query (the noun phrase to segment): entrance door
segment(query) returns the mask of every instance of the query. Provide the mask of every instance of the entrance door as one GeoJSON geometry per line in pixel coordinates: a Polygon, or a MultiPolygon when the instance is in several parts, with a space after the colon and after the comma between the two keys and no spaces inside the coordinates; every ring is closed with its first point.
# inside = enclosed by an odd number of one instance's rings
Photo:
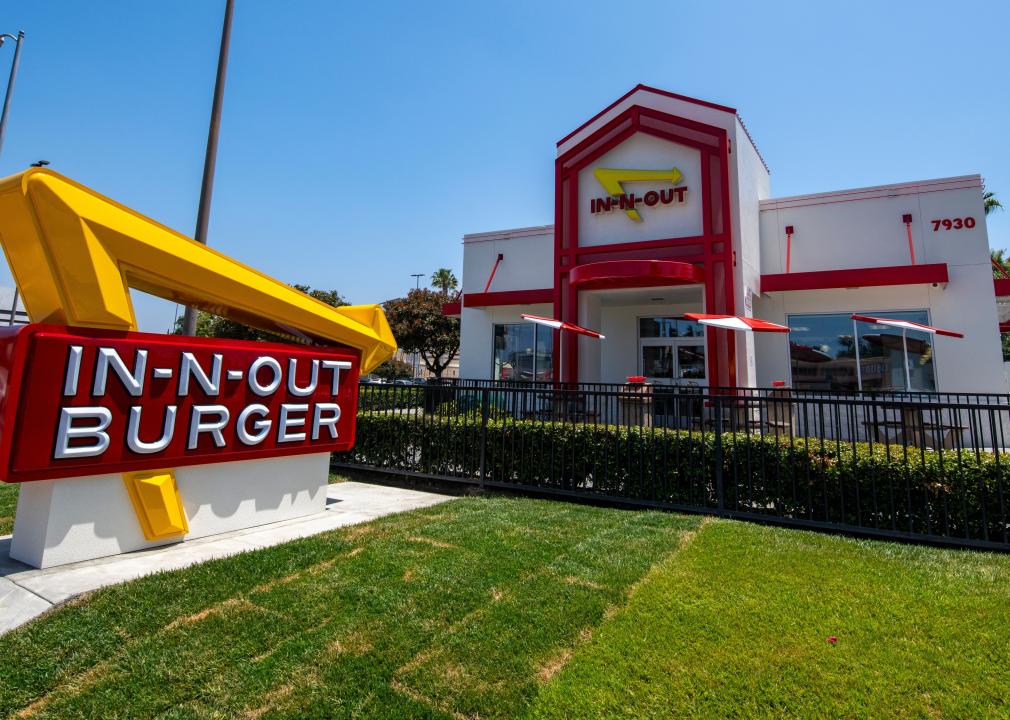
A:
{"type": "Polygon", "coordinates": [[[653,384],[654,422],[657,427],[695,427],[701,424],[701,385],[705,385],[706,373],[704,328],[695,322],[674,317],[639,318],[639,355],[638,359],[640,374],[653,384]],[[671,386],[683,386],[675,391],[671,386]],[[698,398],[692,396],[696,391],[698,398]]]}
{"type": "Polygon", "coordinates": [[[704,384],[706,370],[704,328],[694,321],[673,317],[639,317],[639,354],[638,361],[640,374],[655,384],[686,384],[699,385],[704,384]]]}
{"type": "Polygon", "coordinates": [[[641,374],[654,384],[703,384],[705,379],[705,346],[701,338],[650,338],[640,340],[640,355],[639,359],[641,374]]]}

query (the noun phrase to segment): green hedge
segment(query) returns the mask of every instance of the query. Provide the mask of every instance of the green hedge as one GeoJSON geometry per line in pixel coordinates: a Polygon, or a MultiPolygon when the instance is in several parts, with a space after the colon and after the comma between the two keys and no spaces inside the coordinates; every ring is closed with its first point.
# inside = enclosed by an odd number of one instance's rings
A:
{"type": "Polygon", "coordinates": [[[423,388],[418,386],[376,385],[360,385],[358,391],[358,412],[364,412],[397,409],[417,408],[423,406],[423,388]]]}
{"type": "MultiPolygon", "coordinates": [[[[987,453],[922,451],[918,449],[833,441],[724,433],[718,441],[715,433],[612,426],[490,419],[486,429],[486,476],[489,481],[710,509],[718,508],[717,467],[722,469],[724,509],[862,527],[1003,542],[1006,530],[1003,496],[1010,474],[1007,458],[987,453]]],[[[356,448],[334,458],[340,462],[469,479],[480,478],[481,420],[474,412],[451,419],[433,415],[359,414],[356,448]]]]}

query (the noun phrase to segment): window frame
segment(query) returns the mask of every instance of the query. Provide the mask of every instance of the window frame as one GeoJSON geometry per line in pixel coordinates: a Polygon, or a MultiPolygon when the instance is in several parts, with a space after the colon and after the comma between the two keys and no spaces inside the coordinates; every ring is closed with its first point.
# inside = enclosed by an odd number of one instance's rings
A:
{"type": "MultiPolygon", "coordinates": [[[[916,313],[920,312],[925,313],[926,319],[925,324],[932,325],[931,312],[929,308],[917,308],[887,309],[880,310],[826,311],[785,313],[785,325],[792,328],[791,322],[793,318],[800,317],[821,316],[841,316],[847,318],[850,324],[857,321],[852,320],[851,315],[865,315],[873,317],[880,317],[887,314],[916,313]]],[[[935,341],[935,334],[931,337],[933,376],[934,390],[930,391],[912,390],[908,389],[888,391],[884,392],[941,392],[938,379],[940,374],[935,341]]],[[[790,348],[787,344],[786,357],[789,375],[789,386],[796,389],[796,384],[793,375],[793,365],[790,348]]],[[[850,392],[860,392],[858,386],[850,392]]],[[[861,392],[882,392],[880,391],[864,390],[861,392]]],[[[791,344],[792,331],[789,335],[791,344]]],[[[854,341],[858,343],[858,338],[854,341]]]]}
{"type": "Polygon", "coordinates": [[[638,374],[645,375],[642,354],[643,343],[655,342],[655,344],[669,345],[673,350],[673,375],[668,382],[673,386],[683,382],[708,384],[708,359],[707,326],[681,315],[659,314],[636,315],[635,325],[637,338],[636,350],[636,366],[638,374]],[[651,336],[643,336],[641,330],[641,321],[658,318],[692,323],[700,329],[701,335],[651,336]],[[685,378],[679,377],[680,370],[678,350],[681,345],[702,346],[704,357],[704,372],[702,378],[685,378]]]}
{"type": "MultiPolygon", "coordinates": [[[[532,345],[533,353],[533,379],[529,382],[550,382],[536,379],[539,372],[549,369],[553,375],[553,329],[536,323],[522,321],[518,322],[491,322],[492,336],[491,369],[490,376],[492,381],[500,381],[501,377],[496,377],[496,352],[495,342],[498,327],[531,327],[533,332],[533,341],[532,345]],[[541,332],[549,334],[548,347],[552,348],[551,355],[552,361],[546,368],[538,369],[537,364],[539,341],[541,332]]],[[[523,381],[515,378],[511,381],[523,381]]]]}

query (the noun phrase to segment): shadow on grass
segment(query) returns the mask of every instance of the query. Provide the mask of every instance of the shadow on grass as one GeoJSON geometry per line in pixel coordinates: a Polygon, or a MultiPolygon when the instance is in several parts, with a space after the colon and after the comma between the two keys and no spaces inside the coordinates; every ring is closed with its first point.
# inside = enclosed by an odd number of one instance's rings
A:
{"type": "Polygon", "coordinates": [[[514,717],[526,711],[541,688],[543,673],[579,646],[608,612],[624,603],[629,589],[654,563],[675,549],[682,534],[699,520],[654,512],[628,512],[548,502],[499,498],[469,498],[174,572],[157,575],[96,592],[0,638],[0,656],[19,659],[0,674],[0,713],[30,712],[35,717],[150,716],[359,717],[514,717]]]}

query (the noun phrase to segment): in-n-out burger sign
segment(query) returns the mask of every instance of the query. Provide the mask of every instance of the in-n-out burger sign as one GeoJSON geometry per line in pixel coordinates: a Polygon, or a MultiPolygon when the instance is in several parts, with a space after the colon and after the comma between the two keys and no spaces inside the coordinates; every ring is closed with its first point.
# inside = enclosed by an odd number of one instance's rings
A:
{"type": "Polygon", "coordinates": [[[19,382],[8,385],[0,413],[4,431],[0,437],[0,471],[8,482],[168,467],[300,453],[346,450],[353,446],[360,353],[354,350],[88,330],[42,325],[31,325],[6,331],[0,341],[0,371],[19,382]]]}
{"type": "Polygon", "coordinates": [[[331,307],[50,170],[33,168],[0,180],[0,241],[34,325],[0,330],[0,481],[13,482],[71,479],[50,488],[33,483],[20,496],[11,555],[41,567],[51,557],[84,559],[143,546],[129,518],[121,518],[123,495],[128,495],[145,541],[180,538],[190,532],[187,511],[197,517],[196,533],[205,535],[317,512],[325,498],[325,454],[353,447],[358,373],[371,371],[394,353],[396,344],[380,305],[331,307]],[[139,334],[130,289],[199,308],[302,344],[293,345],[139,334]],[[282,458],[268,464],[225,463],[303,454],[317,456],[310,464],[282,458]],[[224,496],[235,503],[222,513],[201,511],[224,496]],[[99,533],[95,524],[96,504],[112,508],[99,533]],[[181,481],[175,471],[188,465],[181,481]]]}
{"type": "Polygon", "coordinates": [[[603,188],[610,194],[606,197],[590,198],[590,213],[595,214],[619,210],[624,211],[631,220],[638,222],[642,220],[637,208],[641,206],[652,207],[659,205],[684,204],[688,186],[679,184],[683,178],[682,173],[675,167],[670,170],[647,170],[598,168],[594,170],[594,175],[603,188]],[[641,194],[625,193],[623,184],[633,182],[668,182],[674,186],[650,190],[641,194]]]}

